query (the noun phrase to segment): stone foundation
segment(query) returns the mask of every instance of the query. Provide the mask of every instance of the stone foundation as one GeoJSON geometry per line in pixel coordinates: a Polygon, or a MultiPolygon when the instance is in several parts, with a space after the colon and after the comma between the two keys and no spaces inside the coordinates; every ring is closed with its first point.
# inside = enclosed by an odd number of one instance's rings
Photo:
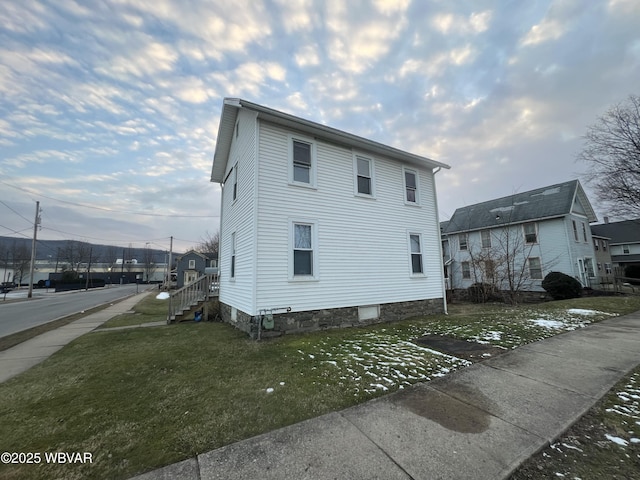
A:
{"type": "MultiPolygon", "coordinates": [[[[444,313],[444,302],[442,298],[383,304],[379,305],[379,315],[374,318],[359,319],[359,306],[349,307],[274,314],[274,330],[262,330],[262,336],[271,336],[294,333],[300,333],[332,328],[340,328],[369,325],[373,324],[403,320],[409,317],[440,313],[444,313]]],[[[236,310],[236,319],[232,321],[232,307],[221,302],[220,311],[222,320],[255,337],[257,333],[257,320],[240,310],[236,310]]]]}

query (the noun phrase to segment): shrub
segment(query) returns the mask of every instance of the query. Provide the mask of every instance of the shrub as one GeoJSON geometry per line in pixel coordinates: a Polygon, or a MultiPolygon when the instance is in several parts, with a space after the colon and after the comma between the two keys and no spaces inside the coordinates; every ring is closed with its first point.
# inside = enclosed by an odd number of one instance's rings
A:
{"type": "Polygon", "coordinates": [[[499,300],[500,298],[497,293],[495,286],[491,284],[485,283],[476,283],[467,288],[467,292],[469,300],[475,303],[484,303],[488,301],[492,301],[499,300]]]}
{"type": "Polygon", "coordinates": [[[576,298],[581,296],[582,286],[579,281],[572,277],[561,272],[551,272],[542,280],[542,287],[551,295],[554,300],[559,300],[563,299],[576,298]]]}

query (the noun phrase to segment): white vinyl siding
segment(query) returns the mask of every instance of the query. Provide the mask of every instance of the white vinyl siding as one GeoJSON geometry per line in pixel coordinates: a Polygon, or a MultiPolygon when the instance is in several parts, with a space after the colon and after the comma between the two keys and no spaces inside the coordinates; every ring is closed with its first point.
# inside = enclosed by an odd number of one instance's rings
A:
{"type": "Polygon", "coordinates": [[[236,130],[239,134],[233,136],[225,178],[225,183],[222,189],[222,202],[220,236],[219,269],[222,279],[220,286],[220,301],[232,306],[248,314],[252,309],[252,301],[254,289],[253,273],[254,265],[254,251],[256,244],[255,223],[253,219],[256,193],[255,171],[256,167],[256,122],[255,115],[246,111],[240,111],[237,119],[236,130]],[[234,185],[232,174],[237,176],[236,200],[233,199],[234,185]],[[231,273],[232,251],[234,251],[234,278],[231,282],[231,273]]]}
{"type": "Polygon", "coordinates": [[[404,187],[404,166],[396,161],[376,156],[374,177],[376,201],[365,201],[354,193],[354,155],[351,149],[317,139],[315,143],[317,168],[316,175],[316,189],[289,187],[287,180],[290,167],[288,160],[288,139],[301,137],[279,126],[260,121],[259,170],[257,174],[259,184],[257,212],[258,243],[255,315],[260,308],[289,307],[294,311],[369,305],[443,297],[442,274],[442,260],[440,256],[440,235],[435,206],[434,178],[430,170],[416,167],[422,209],[407,208],[399,196],[404,187]],[[293,275],[291,258],[293,254],[291,227],[292,222],[313,223],[317,237],[314,247],[315,281],[298,281],[293,275]],[[407,243],[407,231],[422,235],[423,275],[409,278],[411,266],[407,243]]]}

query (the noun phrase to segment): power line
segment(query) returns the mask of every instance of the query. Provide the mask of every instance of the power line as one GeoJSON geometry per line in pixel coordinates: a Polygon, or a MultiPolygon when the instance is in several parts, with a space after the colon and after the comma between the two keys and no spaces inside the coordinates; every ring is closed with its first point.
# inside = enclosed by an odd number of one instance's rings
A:
{"type": "Polygon", "coordinates": [[[15,210],[4,202],[5,201],[0,200],[0,204],[1,203],[10,210],[17,215],[29,223],[31,223],[31,221],[15,210]]]}

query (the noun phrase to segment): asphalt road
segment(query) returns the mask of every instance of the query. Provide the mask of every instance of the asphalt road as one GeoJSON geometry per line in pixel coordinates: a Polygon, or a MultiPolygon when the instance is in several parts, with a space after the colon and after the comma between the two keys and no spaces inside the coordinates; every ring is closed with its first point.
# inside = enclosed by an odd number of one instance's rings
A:
{"type": "MultiPolygon", "coordinates": [[[[69,293],[46,293],[42,291],[35,290],[33,299],[2,303],[0,296],[0,338],[72,314],[131,295],[136,293],[136,284],[116,285],[107,288],[101,288],[92,290],[69,293]]],[[[11,299],[9,295],[18,296],[18,292],[13,291],[8,295],[7,299],[11,299]]],[[[140,285],[138,290],[142,292],[148,285],[140,285]]]]}

